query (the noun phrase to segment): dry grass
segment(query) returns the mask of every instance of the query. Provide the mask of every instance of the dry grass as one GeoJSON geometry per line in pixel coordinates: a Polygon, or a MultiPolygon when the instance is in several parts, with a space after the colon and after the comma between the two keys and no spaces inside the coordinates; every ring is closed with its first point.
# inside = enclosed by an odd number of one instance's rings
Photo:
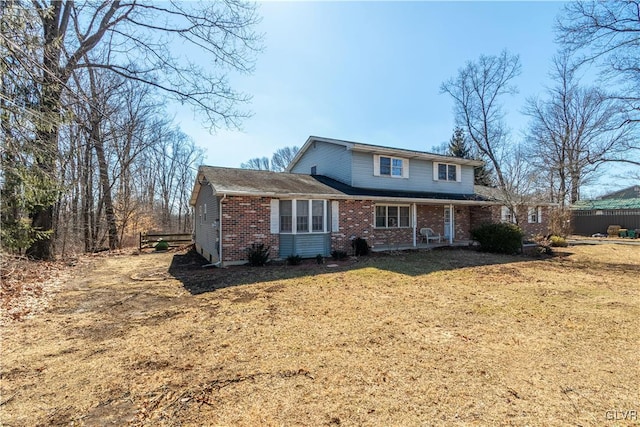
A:
{"type": "MultiPolygon", "coordinates": [[[[2,329],[0,420],[1,425],[250,425],[606,425],[608,411],[640,411],[638,387],[640,327],[640,246],[599,245],[567,248],[557,257],[539,260],[462,251],[417,252],[373,257],[334,268],[312,264],[259,268],[200,269],[188,256],[169,254],[123,256],[94,260],[90,266],[77,267],[76,277],[63,284],[46,311],[20,322],[5,320],[2,329]]],[[[617,419],[616,426],[635,422],[617,419]]]]}

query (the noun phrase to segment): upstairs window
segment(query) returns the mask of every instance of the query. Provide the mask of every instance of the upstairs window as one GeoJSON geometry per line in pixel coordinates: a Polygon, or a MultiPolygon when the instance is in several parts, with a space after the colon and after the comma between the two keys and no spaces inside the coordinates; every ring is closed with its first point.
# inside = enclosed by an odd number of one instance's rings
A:
{"type": "Polygon", "coordinates": [[[389,156],[374,155],[374,176],[387,176],[397,178],[408,178],[408,160],[389,156]]]}
{"type": "Polygon", "coordinates": [[[456,164],[440,163],[434,162],[434,180],[438,181],[461,182],[461,166],[456,164]]]}

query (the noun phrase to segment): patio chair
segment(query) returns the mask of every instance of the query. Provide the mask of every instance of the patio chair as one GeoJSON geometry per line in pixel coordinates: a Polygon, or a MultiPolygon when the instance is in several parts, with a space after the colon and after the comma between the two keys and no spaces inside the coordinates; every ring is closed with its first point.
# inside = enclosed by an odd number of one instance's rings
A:
{"type": "Polygon", "coordinates": [[[426,241],[427,245],[428,244],[430,240],[438,240],[438,242],[441,242],[441,236],[439,233],[435,233],[431,228],[426,228],[426,227],[420,229],[420,233],[422,241],[426,241]]]}

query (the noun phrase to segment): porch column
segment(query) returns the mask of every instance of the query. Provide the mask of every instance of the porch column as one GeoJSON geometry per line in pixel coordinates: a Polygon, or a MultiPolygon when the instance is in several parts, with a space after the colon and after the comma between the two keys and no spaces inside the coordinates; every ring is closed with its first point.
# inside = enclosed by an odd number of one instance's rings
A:
{"type": "Polygon", "coordinates": [[[449,216],[450,214],[449,223],[449,229],[450,227],[449,234],[449,244],[453,243],[455,229],[454,220],[455,217],[454,212],[454,205],[450,203],[449,208],[449,216]]]}
{"type": "Polygon", "coordinates": [[[412,212],[413,232],[413,247],[417,247],[417,238],[416,234],[417,226],[417,206],[414,202],[412,205],[412,212]]]}

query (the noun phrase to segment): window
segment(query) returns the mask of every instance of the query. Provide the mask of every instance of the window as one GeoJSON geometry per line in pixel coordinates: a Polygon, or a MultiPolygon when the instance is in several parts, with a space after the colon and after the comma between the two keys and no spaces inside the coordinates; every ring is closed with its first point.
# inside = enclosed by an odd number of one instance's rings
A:
{"type": "Polygon", "coordinates": [[[502,206],[501,211],[501,218],[502,222],[506,222],[517,223],[516,211],[506,206],[502,206]]]}
{"type": "Polygon", "coordinates": [[[316,167],[315,165],[311,167],[311,175],[316,175],[317,173],[317,165],[316,167]]]}
{"type": "Polygon", "coordinates": [[[296,232],[309,232],[309,201],[305,200],[297,200],[296,203],[296,232]]]}
{"type": "Polygon", "coordinates": [[[434,163],[434,180],[441,181],[461,182],[460,169],[460,165],[441,163],[434,163]]]}
{"type": "Polygon", "coordinates": [[[409,206],[385,205],[377,205],[375,208],[375,226],[378,228],[389,228],[410,227],[410,211],[409,206]]]}
{"type": "Polygon", "coordinates": [[[207,206],[206,204],[202,205],[204,206],[203,215],[203,221],[206,222],[207,218],[207,206]]]}
{"type": "Polygon", "coordinates": [[[326,202],[323,200],[280,200],[279,208],[280,220],[280,232],[290,233],[326,232],[327,213],[326,202]]]}
{"type": "Polygon", "coordinates": [[[542,222],[541,217],[541,208],[539,207],[532,207],[528,208],[528,223],[540,223],[542,222]]]}
{"type": "Polygon", "coordinates": [[[280,232],[292,232],[292,200],[281,200],[279,209],[280,211],[280,232]]]}
{"type": "Polygon", "coordinates": [[[387,156],[374,155],[374,176],[386,176],[400,178],[408,178],[408,160],[405,159],[387,156]]]}

